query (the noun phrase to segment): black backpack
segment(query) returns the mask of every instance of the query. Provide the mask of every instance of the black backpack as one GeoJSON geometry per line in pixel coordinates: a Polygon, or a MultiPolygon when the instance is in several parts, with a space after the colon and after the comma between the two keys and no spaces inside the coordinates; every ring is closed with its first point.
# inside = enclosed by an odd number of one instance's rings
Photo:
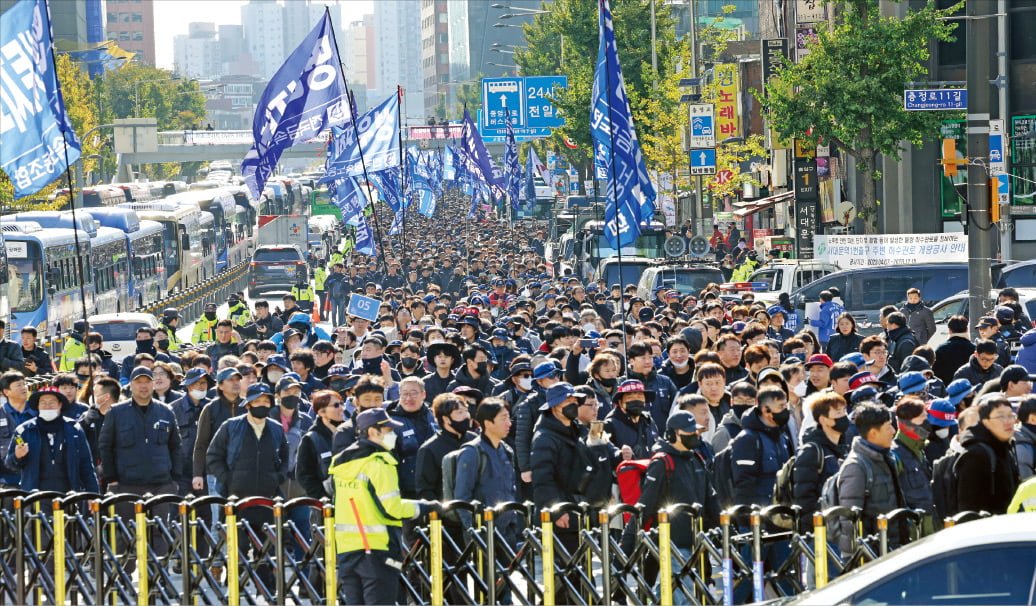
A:
{"type": "MultiPolygon", "coordinates": [[[[944,519],[955,515],[960,512],[957,496],[957,474],[956,465],[964,451],[957,451],[951,450],[934,462],[933,467],[931,484],[935,507],[940,519],[944,519]]],[[[984,443],[976,442],[989,456],[991,466],[990,475],[995,474],[996,457],[991,447],[984,443]]]]}
{"type": "Polygon", "coordinates": [[[800,448],[799,452],[791,456],[785,463],[777,473],[775,483],[773,499],[773,503],[789,506],[793,504],[794,484],[794,479],[793,475],[797,457],[802,451],[808,447],[815,448],[818,452],[819,465],[818,466],[818,477],[823,472],[825,456],[822,450],[817,444],[810,442],[805,442],[800,448]]]}
{"type": "Polygon", "coordinates": [[[759,452],[763,451],[760,435],[752,430],[743,429],[737,437],[715,456],[712,467],[712,478],[717,498],[721,509],[726,509],[735,505],[735,491],[733,477],[733,461],[732,448],[734,441],[743,434],[751,434],[756,439],[759,452]]]}
{"type": "Polygon", "coordinates": [[[339,278],[332,281],[329,293],[331,298],[337,300],[344,299],[348,294],[348,289],[346,284],[344,278],[339,278]]]}

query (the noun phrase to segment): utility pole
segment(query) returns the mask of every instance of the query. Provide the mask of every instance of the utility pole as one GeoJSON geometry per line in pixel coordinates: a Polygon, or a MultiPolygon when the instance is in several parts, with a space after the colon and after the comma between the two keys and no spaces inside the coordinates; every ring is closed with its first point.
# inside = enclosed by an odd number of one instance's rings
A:
{"type": "MultiPolygon", "coordinates": [[[[991,221],[991,209],[992,195],[988,170],[989,142],[989,127],[991,104],[991,59],[989,55],[992,20],[979,12],[989,5],[979,2],[968,2],[967,6],[966,35],[968,40],[966,61],[967,83],[967,142],[968,146],[967,187],[968,199],[967,216],[969,268],[969,325],[975,326],[978,319],[988,311],[990,306],[992,237],[996,227],[991,221]]],[[[972,328],[972,335],[977,338],[976,329],[972,328]]]]}
{"type": "MultiPolygon", "coordinates": [[[[690,25],[689,32],[691,48],[691,78],[700,78],[698,62],[700,58],[696,30],[696,19],[695,0],[688,0],[688,7],[690,19],[690,25]]],[[[702,198],[702,176],[695,176],[694,197],[695,212],[691,213],[694,218],[696,224],[692,224],[692,232],[696,235],[708,235],[708,230],[700,228],[704,223],[704,206],[702,198]]],[[[699,85],[699,91],[703,88],[699,85]]]]}

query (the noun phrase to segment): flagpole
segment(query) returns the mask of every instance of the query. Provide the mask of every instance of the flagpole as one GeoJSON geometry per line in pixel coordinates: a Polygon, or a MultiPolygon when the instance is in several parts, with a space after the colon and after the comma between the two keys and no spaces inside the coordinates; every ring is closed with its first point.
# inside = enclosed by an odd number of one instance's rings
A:
{"type": "MultiPolygon", "coordinates": [[[[407,194],[405,186],[406,182],[406,167],[402,135],[403,97],[402,87],[397,84],[397,105],[399,109],[397,112],[397,133],[399,145],[400,171],[400,200],[402,216],[401,239],[401,254],[405,254],[406,242],[406,218],[407,194]]],[[[405,282],[410,285],[408,276],[405,282]]]]}
{"type": "MultiPolygon", "coordinates": [[[[72,225],[78,270],[80,275],[79,286],[83,319],[87,325],[87,329],[83,332],[84,338],[89,330],[86,290],[85,284],[87,279],[80,242],[75,200],[81,198],[82,182],[73,182],[68,153],[68,143],[64,129],[59,128],[62,135],[64,156],[66,164],[65,174],[69,184],[70,205],[72,218],[72,225]],[[80,191],[80,196],[75,195],[74,187],[78,187],[80,191]]],[[[61,83],[57,75],[56,54],[54,48],[54,42],[49,2],[44,2],[47,24],[47,31],[51,56],[55,71],[55,81],[57,89],[61,91],[61,83]]],[[[78,162],[84,161],[81,156],[78,162]]]]}

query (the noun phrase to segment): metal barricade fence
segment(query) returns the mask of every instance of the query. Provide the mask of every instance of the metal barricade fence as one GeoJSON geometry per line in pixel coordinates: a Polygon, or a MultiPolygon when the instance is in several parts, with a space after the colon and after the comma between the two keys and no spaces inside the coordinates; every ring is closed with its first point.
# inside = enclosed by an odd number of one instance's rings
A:
{"type": "MultiPolygon", "coordinates": [[[[585,504],[565,503],[540,512],[529,503],[503,503],[487,509],[480,504],[455,501],[443,505],[414,529],[399,576],[402,600],[418,605],[461,604],[730,604],[798,594],[890,551],[901,541],[915,541],[924,511],[901,509],[879,517],[875,535],[861,537],[859,509],[832,508],[812,514],[812,526],[797,524],[801,512],[794,506],[738,507],[722,512],[718,528],[706,529],[700,504],[675,504],[661,510],[653,527],[645,531],[642,512],[627,504],[596,511],[585,504]],[[854,550],[844,555],[829,541],[828,526],[845,521],[854,550]],[[674,524],[690,524],[693,536],[689,545],[674,535],[674,524]],[[630,515],[632,528],[623,536],[610,522],[630,515]],[[558,518],[568,514],[569,528],[558,528],[558,518]],[[470,515],[470,523],[456,522],[459,511],[470,515]]],[[[322,500],[245,498],[72,494],[0,490],[0,603],[37,604],[344,604],[337,577],[333,505],[322,500]],[[308,529],[297,526],[290,513],[300,507],[309,510],[308,529]],[[222,515],[210,523],[198,512],[218,505],[222,515]]],[[[965,512],[945,521],[947,527],[990,514],[965,512]]]]}

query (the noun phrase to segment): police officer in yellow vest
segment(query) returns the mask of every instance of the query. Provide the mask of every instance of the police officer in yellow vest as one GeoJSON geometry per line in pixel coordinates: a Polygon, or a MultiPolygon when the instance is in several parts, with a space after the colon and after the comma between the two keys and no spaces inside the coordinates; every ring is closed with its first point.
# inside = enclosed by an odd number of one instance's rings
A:
{"type": "Polygon", "coordinates": [[[322,306],[325,300],[325,283],[327,276],[326,264],[321,260],[313,271],[314,280],[314,289],[316,293],[318,306],[322,306]]]}
{"type": "Polygon", "coordinates": [[[345,593],[345,603],[352,605],[369,604],[395,604],[400,594],[400,573],[403,560],[402,521],[418,517],[433,507],[432,503],[401,498],[398,477],[398,462],[391,452],[397,442],[396,430],[405,425],[393,419],[381,407],[361,412],[355,419],[356,432],[361,438],[332,459],[329,471],[335,489],[335,545],[337,554],[338,580],[345,593]]]}
{"type": "Polygon", "coordinates": [[[183,341],[177,336],[176,331],[179,325],[180,315],[176,308],[166,308],[163,312],[160,322],[168,329],[169,343],[168,351],[178,351],[183,341]]]}
{"type": "Polygon", "coordinates": [[[215,331],[218,320],[216,313],[218,308],[215,302],[210,302],[205,305],[203,314],[195,323],[192,341],[193,343],[210,342],[216,340],[215,331]]]}
{"type": "Polygon", "coordinates": [[[298,277],[296,284],[292,289],[290,294],[295,297],[298,307],[303,311],[307,313],[311,313],[313,308],[315,296],[311,285],[303,277],[298,277]]]}
{"type": "Polygon", "coordinates": [[[65,341],[58,369],[61,372],[74,372],[75,361],[85,355],[87,350],[85,343],[88,326],[86,320],[79,320],[73,323],[73,331],[65,341]]]}
{"type": "Polygon", "coordinates": [[[1036,475],[1028,479],[1019,486],[1007,510],[1007,513],[1036,512],[1036,475]]]}
{"type": "Polygon", "coordinates": [[[235,323],[235,328],[243,326],[249,323],[251,319],[251,314],[248,308],[244,303],[239,293],[231,293],[228,297],[227,301],[229,309],[228,318],[235,323]]]}
{"type": "MultiPolygon", "coordinates": [[[[341,263],[344,262],[344,256],[342,252],[338,247],[332,253],[330,259],[330,263],[332,266],[337,263],[341,263]]],[[[344,248],[344,242],[343,245],[344,248]]]]}

